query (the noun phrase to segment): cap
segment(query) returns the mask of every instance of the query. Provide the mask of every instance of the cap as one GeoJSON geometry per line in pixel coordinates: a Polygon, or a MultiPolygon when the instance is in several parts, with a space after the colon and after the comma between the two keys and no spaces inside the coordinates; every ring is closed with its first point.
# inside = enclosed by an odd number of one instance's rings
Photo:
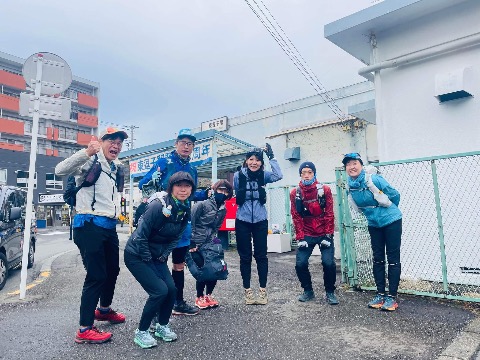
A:
{"type": "Polygon", "coordinates": [[[191,129],[187,128],[181,128],[178,133],[177,140],[182,138],[187,137],[192,141],[194,142],[196,141],[196,137],[193,134],[191,129]]]}
{"type": "Polygon", "coordinates": [[[299,168],[299,173],[301,176],[302,169],[306,168],[310,168],[313,172],[315,176],[316,174],[316,168],[313,162],[309,162],[307,161],[302,163],[299,168]]]}
{"type": "Polygon", "coordinates": [[[363,162],[359,153],[349,153],[345,154],[343,159],[342,161],[343,165],[346,165],[348,161],[353,160],[358,160],[363,166],[363,162]]]}
{"type": "Polygon", "coordinates": [[[189,182],[192,186],[192,195],[195,191],[195,187],[196,188],[194,180],[192,176],[188,173],[183,171],[180,171],[173,174],[172,174],[168,182],[168,187],[167,191],[170,195],[172,193],[173,185],[182,181],[186,181],[189,182]]]}
{"type": "Polygon", "coordinates": [[[116,134],[122,136],[124,140],[128,138],[128,136],[126,132],[120,129],[113,127],[108,127],[100,133],[99,138],[103,140],[105,140],[106,137],[110,137],[116,134]]]}

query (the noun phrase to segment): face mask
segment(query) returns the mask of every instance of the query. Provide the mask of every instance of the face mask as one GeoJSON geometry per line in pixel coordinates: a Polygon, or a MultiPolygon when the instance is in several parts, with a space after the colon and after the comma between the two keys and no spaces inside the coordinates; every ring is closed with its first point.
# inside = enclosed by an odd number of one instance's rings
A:
{"type": "Polygon", "coordinates": [[[303,184],[304,185],[308,186],[309,185],[313,184],[313,183],[316,179],[315,175],[311,180],[303,180],[303,179],[301,180],[303,184]]]}
{"type": "Polygon", "coordinates": [[[217,205],[220,205],[224,203],[227,197],[226,195],[221,193],[215,192],[214,195],[215,203],[216,201],[217,205]]]}

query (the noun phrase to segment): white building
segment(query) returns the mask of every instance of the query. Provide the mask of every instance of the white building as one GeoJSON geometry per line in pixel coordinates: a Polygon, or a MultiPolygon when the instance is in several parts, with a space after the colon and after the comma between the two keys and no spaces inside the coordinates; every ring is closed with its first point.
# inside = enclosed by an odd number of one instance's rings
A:
{"type": "Polygon", "coordinates": [[[376,117],[380,162],[386,161],[475,151],[480,149],[480,124],[479,120],[480,106],[480,21],[480,2],[476,0],[385,0],[385,1],[326,25],[325,37],[344,50],[367,65],[358,72],[375,82],[376,104],[376,117]]]}

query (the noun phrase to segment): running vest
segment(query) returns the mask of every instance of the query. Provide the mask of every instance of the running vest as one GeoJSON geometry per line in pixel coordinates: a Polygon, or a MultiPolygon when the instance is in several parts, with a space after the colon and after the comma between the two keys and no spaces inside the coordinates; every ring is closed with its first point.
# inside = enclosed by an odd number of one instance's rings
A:
{"type": "Polygon", "coordinates": [[[253,180],[248,179],[251,188],[247,190],[247,178],[240,169],[239,174],[239,188],[236,194],[236,204],[240,206],[244,204],[246,200],[246,193],[250,192],[251,196],[248,200],[258,200],[262,205],[266,203],[266,191],[264,187],[265,183],[263,170],[258,170],[261,172],[258,181],[257,179],[253,180]],[[257,184],[256,189],[252,189],[253,182],[257,184]],[[255,197],[255,192],[258,192],[258,197],[255,197]]]}

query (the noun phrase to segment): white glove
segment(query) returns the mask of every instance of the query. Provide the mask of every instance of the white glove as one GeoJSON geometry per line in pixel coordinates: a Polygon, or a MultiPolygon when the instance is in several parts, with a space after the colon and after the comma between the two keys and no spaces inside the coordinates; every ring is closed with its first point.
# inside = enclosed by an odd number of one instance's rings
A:
{"type": "Polygon", "coordinates": [[[308,247],[308,243],[304,240],[302,240],[298,242],[298,247],[301,248],[299,247],[303,247],[307,248],[308,247]]]}

